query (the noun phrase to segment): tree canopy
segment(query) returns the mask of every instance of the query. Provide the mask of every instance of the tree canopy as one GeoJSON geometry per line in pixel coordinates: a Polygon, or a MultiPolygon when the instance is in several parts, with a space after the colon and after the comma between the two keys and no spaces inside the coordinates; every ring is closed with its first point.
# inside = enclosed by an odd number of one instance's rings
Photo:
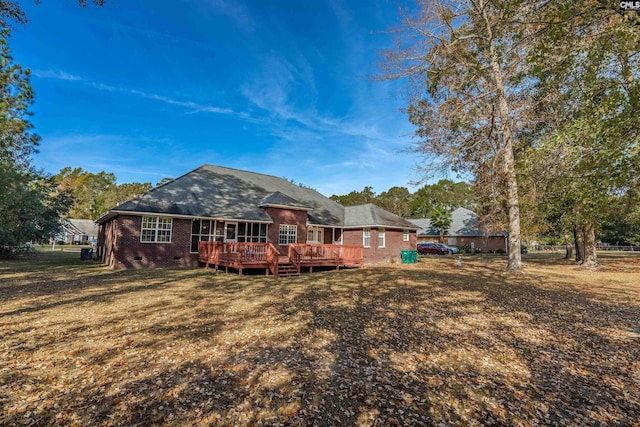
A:
{"type": "Polygon", "coordinates": [[[428,218],[437,207],[443,207],[451,210],[460,207],[475,209],[475,201],[472,186],[464,182],[454,182],[448,179],[443,179],[434,184],[426,184],[415,192],[411,194],[406,187],[392,187],[377,195],[371,186],[365,186],[362,191],[352,191],[345,195],[332,195],[331,198],[344,206],[351,206],[369,203],[375,204],[403,218],[428,218]]]}
{"type": "MultiPolygon", "coordinates": [[[[0,189],[0,246],[16,246],[32,240],[43,240],[59,230],[60,225],[59,216],[66,214],[72,202],[71,192],[58,186],[56,180],[47,174],[34,168],[31,157],[36,151],[40,138],[35,132],[32,124],[29,119],[32,114],[29,109],[34,99],[34,93],[30,83],[30,71],[14,62],[9,45],[11,31],[13,24],[25,24],[29,21],[17,1],[1,0],[0,6],[0,189]]],[[[79,4],[84,6],[89,3],[85,0],[80,0],[79,4]]],[[[102,5],[104,1],[96,0],[92,3],[102,5]]]]}
{"type": "MultiPolygon", "coordinates": [[[[521,206],[526,234],[556,228],[572,229],[577,239],[585,242],[585,254],[580,259],[587,265],[596,265],[594,231],[608,215],[607,207],[638,187],[640,164],[638,152],[639,114],[640,27],[634,13],[630,14],[603,0],[585,1],[464,0],[453,2],[442,0],[416,1],[416,7],[405,10],[396,48],[384,53],[384,78],[408,80],[408,119],[416,128],[416,153],[425,159],[428,170],[450,169],[471,174],[479,213],[495,224],[504,223],[509,229],[509,248],[520,248],[521,206]]],[[[519,250],[510,250],[508,270],[517,271],[521,268],[519,250]]]]}
{"type": "Polygon", "coordinates": [[[96,173],[92,173],[79,168],[65,167],[54,177],[61,189],[69,191],[74,197],[74,203],[69,212],[69,217],[83,219],[97,219],[109,209],[130,199],[145,193],[153,187],[150,182],[144,183],[133,182],[118,185],[115,174],[103,171],[96,173]]]}

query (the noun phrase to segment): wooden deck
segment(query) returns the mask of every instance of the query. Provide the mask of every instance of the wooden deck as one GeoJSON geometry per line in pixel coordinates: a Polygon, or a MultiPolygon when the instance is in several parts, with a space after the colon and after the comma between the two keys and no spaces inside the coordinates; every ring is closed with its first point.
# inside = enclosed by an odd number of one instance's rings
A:
{"type": "Polygon", "coordinates": [[[334,267],[338,269],[342,266],[363,266],[364,253],[362,246],[348,245],[302,244],[289,244],[288,255],[281,255],[272,243],[242,243],[220,242],[199,242],[199,262],[204,263],[208,269],[212,264],[215,268],[224,267],[226,272],[231,268],[237,270],[241,276],[244,269],[264,269],[266,275],[272,274],[276,276],[293,275],[299,275],[302,268],[308,268],[311,273],[314,267],[334,267]]]}

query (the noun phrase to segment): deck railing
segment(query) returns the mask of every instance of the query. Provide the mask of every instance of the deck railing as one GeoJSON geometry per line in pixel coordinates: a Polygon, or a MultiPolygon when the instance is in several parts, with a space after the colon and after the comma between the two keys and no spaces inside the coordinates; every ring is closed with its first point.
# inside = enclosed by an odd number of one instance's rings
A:
{"type": "Polygon", "coordinates": [[[273,275],[278,275],[278,268],[279,252],[277,248],[271,243],[267,243],[267,249],[266,258],[269,265],[269,269],[273,275]]]}
{"type": "MultiPolygon", "coordinates": [[[[260,265],[270,270],[273,275],[277,274],[280,255],[276,246],[271,243],[201,242],[198,246],[199,253],[198,258],[201,263],[230,266],[241,268],[255,268],[260,265]]],[[[296,266],[299,272],[300,266],[327,265],[363,265],[364,255],[364,250],[362,246],[352,245],[299,244],[298,244],[289,244],[288,255],[290,262],[296,266]]]]}
{"type": "Polygon", "coordinates": [[[200,261],[212,263],[216,260],[232,261],[244,264],[263,264],[268,262],[268,243],[248,243],[226,242],[208,242],[200,241],[198,247],[199,257],[200,261]]]}
{"type": "Polygon", "coordinates": [[[336,260],[342,261],[346,264],[362,264],[364,257],[364,250],[363,246],[353,245],[308,244],[289,244],[289,256],[293,263],[295,259],[298,263],[305,264],[310,264],[317,262],[336,260]]]}

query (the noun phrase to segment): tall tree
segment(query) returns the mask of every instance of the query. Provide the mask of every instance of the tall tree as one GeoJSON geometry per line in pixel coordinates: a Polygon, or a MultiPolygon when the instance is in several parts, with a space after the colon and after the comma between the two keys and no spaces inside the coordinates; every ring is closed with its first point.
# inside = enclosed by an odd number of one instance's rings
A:
{"type": "MultiPolygon", "coordinates": [[[[29,107],[33,101],[34,94],[29,82],[30,72],[14,62],[9,46],[9,37],[13,24],[25,24],[29,21],[17,1],[1,0],[0,5],[0,187],[0,246],[20,244],[28,240],[43,239],[59,227],[59,217],[66,213],[72,200],[69,193],[56,187],[54,179],[39,171],[34,170],[31,164],[31,155],[36,151],[40,138],[33,130],[33,126],[29,120],[31,113],[29,107]]],[[[80,5],[87,5],[87,0],[79,0],[80,5]]],[[[94,0],[95,4],[103,4],[104,0],[94,0]]]]}
{"type": "Polygon", "coordinates": [[[403,218],[408,218],[411,213],[411,204],[413,197],[412,195],[406,187],[400,187],[394,186],[388,190],[379,194],[376,198],[375,203],[379,206],[403,218]]]}
{"type": "Polygon", "coordinates": [[[102,171],[95,173],[86,171],[81,168],[64,167],[55,177],[61,189],[70,191],[73,195],[75,201],[69,212],[70,216],[74,218],[96,219],[109,209],[128,200],[145,193],[152,188],[152,183],[142,183],[135,182],[117,185],[115,174],[102,171]]]}
{"type": "Polygon", "coordinates": [[[144,194],[153,188],[152,184],[148,182],[145,183],[134,182],[130,183],[126,183],[111,187],[107,192],[104,198],[105,202],[106,210],[116,206],[136,197],[144,194]]]}
{"type": "Polygon", "coordinates": [[[107,196],[114,191],[117,184],[115,174],[102,171],[96,174],[86,171],[81,168],[64,167],[56,176],[61,188],[72,192],[75,198],[75,202],[70,211],[69,215],[74,218],[91,219],[96,219],[107,210],[112,207],[109,202],[107,196]]]}
{"type": "Polygon", "coordinates": [[[473,190],[471,185],[464,182],[454,182],[448,179],[441,179],[437,183],[424,185],[414,193],[411,205],[411,217],[416,218],[428,218],[436,207],[441,206],[449,207],[454,209],[460,207],[472,210],[476,210],[477,205],[474,199],[473,190]]]}
{"type": "Polygon", "coordinates": [[[4,181],[3,189],[0,202],[0,247],[21,245],[28,241],[42,241],[47,240],[60,229],[60,216],[66,214],[72,201],[70,192],[60,190],[53,178],[43,173],[32,170],[25,172],[18,172],[14,170],[0,169],[0,180],[4,181]],[[6,203],[7,199],[11,203],[6,203]]]}
{"type": "Polygon", "coordinates": [[[536,19],[539,26],[533,47],[529,52],[529,60],[535,67],[532,74],[537,82],[534,96],[541,121],[534,133],[526,168],[531,172],[526,186],[539,188],[546,196],[538,202],[574,233],[577,259],[589,268],[598,265],[595,233],[618,197],[639,188],[640,182],[640,106],[640,27],[629,20],[620,11],[603,1],[577,2],[560,0],[541,3],[536,19]]]}
{"type": "Polygon", "coordinates": [[[416,150],[427,157],[436,157],[440,166],[470,173],[477,178],[486,174],[494,178],[486,182],[499,188],[508,215],[509,245],[508,271],[519,272],[522,268],[520,250],[520,216],[515,153],[518,147],[517,135],[527,123],[526,105],[522,103],[523,89],[527,82],[520,77],[527,65],[522,54],[525,37],[523,25],[515,19],[524,12],[527,6],[523,1],[471,0],[453,2],[446,0],[420,0],[415,13],[405,11],[403,23],[403,39],[398,42],[396,49],[385,53],[386,78],[409,78],[411,88],[408,112],[409,119],[417,128],[416,134],[420,140],[416,150]]]}
{"type": "Polygon", "coordinates": [[[640,246],[640,191],[634,189],[630,189],[623,194],[614,198],[608,207],[606,215],[602,223],[600,237],[602,241],[614,245],[627,245],[640,246]]]}
{"type": "Polygon", "coordinates": [[[18,245],[30,240],[41,239],[58,227],[57,218],[68,208],[69,198],[67,193],[58,191],[52,184],[52,180],[44,174],[33,170],[30,157],[37,147],[39,138],[33,131],[33,127],[29,120],[31,113],[28,108],[33,101],[33,92],[29,82],[30,73],[14,62],[8,43],[11,22],[23,23],[27,20],[16,2],[4,1],[0,3],[0,23],[2,27],[0,31],[0,223],[0,246],[9,246],[18,245]]]}
{"type": "Polygon", "coordinates": [[[344,206],[352,206],[370,203],[375,203],[376,199],[376,195],[371,186],[365,186],[363,190],[359,192],[357,191],[353,191],[344,196],[332,195],[330,198],[344,206]]]}

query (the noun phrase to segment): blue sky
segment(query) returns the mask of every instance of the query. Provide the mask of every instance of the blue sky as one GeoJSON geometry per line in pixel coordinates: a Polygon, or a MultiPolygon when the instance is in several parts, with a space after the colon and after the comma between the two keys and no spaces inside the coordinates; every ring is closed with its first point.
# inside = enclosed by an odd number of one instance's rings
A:
{"type": "Polygon", "coordinates": [[[42,141],[39,153],[33,157],[35,165],[55,174],[65,166],[80,167],[91,172],[112,171],[121,183],[136,181],[156,183],[164,177],[177,177],[206,163],[259,172],[289,178],[327,194],[342,194],[371,185],[377,193],[419,178],[415,173],[416,156],[401,152],[411,144],[413,129],[401,111],[403,82],[374,82],[367,78],[378,72],[379,51],[393,41],[387,30],[396,27],[399,19],[395,1],[281,1],[205,0],[141,1],[113,0],[104,8],[80,8],[75,1],[44,0],[37,6],[34,1],[21,2],[32,23],[15,28],[11,42],[15,61],[32,70],[32,85],[36,94],[32,121],[42,141]]]}

